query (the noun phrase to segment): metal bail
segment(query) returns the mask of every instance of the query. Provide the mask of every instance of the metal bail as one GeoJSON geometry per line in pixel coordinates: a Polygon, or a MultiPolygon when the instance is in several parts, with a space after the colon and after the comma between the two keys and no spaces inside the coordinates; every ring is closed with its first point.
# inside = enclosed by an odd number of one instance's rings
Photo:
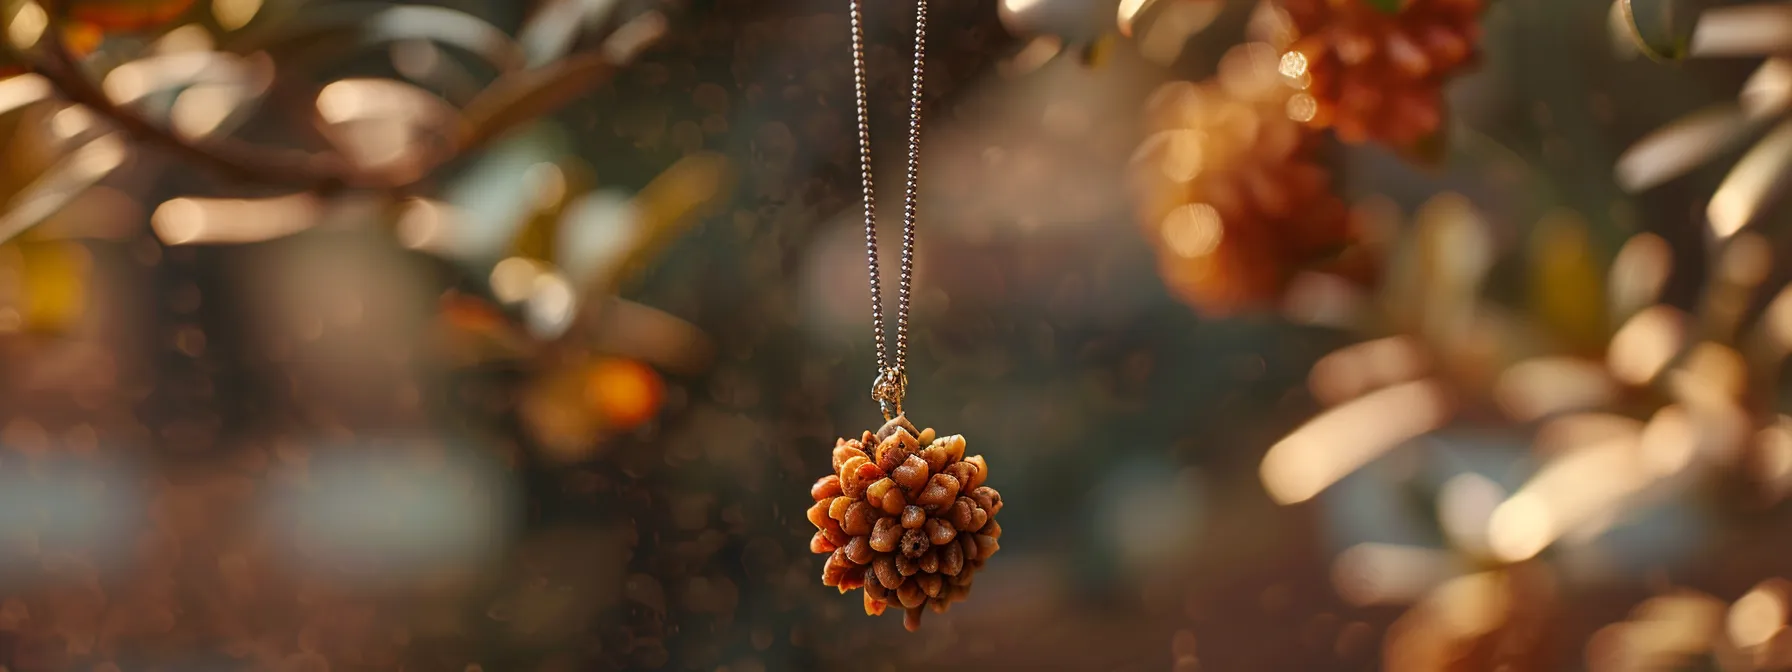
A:
{"type": "Polygon", "coordinates": [[[885,368],[874,381],[872,392],[872,398],[878,402],[886,421],[892,419],[901,414],[902,410],[902,402],[907,382],[905,374],[899,372],[892,368],[885,368]]]}

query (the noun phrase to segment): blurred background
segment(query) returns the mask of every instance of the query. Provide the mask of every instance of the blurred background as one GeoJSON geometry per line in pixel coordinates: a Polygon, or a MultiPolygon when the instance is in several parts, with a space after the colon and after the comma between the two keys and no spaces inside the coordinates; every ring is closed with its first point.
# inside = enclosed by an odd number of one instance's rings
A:
{"type": "MultiPolygon", "coordinates": [[[[920,426],[965,436],[1005,498],[1003,543],[967,601],[911,634],[822,583],[805,511],[836,439],[877,428],[845,0],[4,0],[0,133],[0,668],[8,670],[551,671],[618,670],[1792,670],[1792,418],[1780,396],[1792,334],[1783,191],[1792,156],[1792,3],[1695,0],[933,0],[930,21],[907,414],[920,426]]],[[[885,278],[892,278],[914,5],[881,0],[866,8],[874,155],[885,205],[885,278]]]]}

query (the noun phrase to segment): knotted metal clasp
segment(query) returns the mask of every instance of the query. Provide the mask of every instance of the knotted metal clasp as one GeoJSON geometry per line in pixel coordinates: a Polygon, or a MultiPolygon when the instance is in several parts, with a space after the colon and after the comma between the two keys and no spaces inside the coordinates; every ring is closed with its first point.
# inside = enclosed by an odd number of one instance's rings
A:
{"type": "Polygon", "coordinates": [[[902,401],[905,393],[907,382],[906,375],[893,367],[883,369],[875,380],[872,389],[872,398],[878,402],[886,421],[894,418],[902,413],[902,401]]]}

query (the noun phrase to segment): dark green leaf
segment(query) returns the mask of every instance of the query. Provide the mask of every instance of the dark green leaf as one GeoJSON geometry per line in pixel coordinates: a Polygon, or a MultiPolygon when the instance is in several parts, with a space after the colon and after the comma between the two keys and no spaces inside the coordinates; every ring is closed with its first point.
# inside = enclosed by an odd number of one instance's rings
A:
{"type": "Polygon", "coordinates": [[[591,317],[589,331],[579,332],[577,338],[595,351],[621,353],[674,373],[695,374],[705,370],[714,356],[715,348],[710,338],[698,327],[665,311],[612,296],[602,296],[594,299],[584,308],[591,317]]]}
{"type": "Polygon", "coordinates": [[[609,194],[589,194],[563,216],[556,260],[591,294],[613,293],[629,276],[651,265],[671,243],[733,193],[734,177],[732,163],[723,155],[709,151],[686,156],[667,169],[631,198],[624,200],[609,194]]]}
{"type": "Polygon", "coordinates": [[[707,341],[696,328],[672,317],[616,299],[617,290],[626,279],[652,263],[671,243],[733,194],[734,170],[730,161],[721,154],[706,152],[686,156],[658,176],[632,198],[626,209],[633,217],[597,219],[582,217],[563,222],[563,226],[627,227],[627,231],[618,233],[623,248],[614,253],[617,262],[607,268],[592,269],[580,288],[587,304],[581,311],[581,323],[572,330],[568,338],[597,340],[605,351],[625,352],[671,370],[697,370],[708,357],[707,341]],[[684,347],[665,348],[667,341],[688,342],[684,347]],[[628,310],[638,314],[630,319],[620,319],[628,310]]]}
{"type": "Polygon", "coordinates": [[[467,104],[464,111],[465,126],[458,141],[461,148],[476,147],[557,110],[609,80],[616,70],[617,64],[630,58],[640,47],[656,38],[664,29],[664,19],[656,14],[650,14],[634,20],[612,35],[603,48],[569,57],[540,68],[512,73],[501,78],[467,104]]]}
{"type": "Polygon", "coordinates": [[[1364,0],[1375,9],[1384,13],[1391,14],[1396,14],[1402,11],[1405,3],[1404,0],[1364,0]]]}
{"type": "Polygon", "coordinates": [[[731,194],[733,182],[733,166],[724,155],[705,152],[685,157],[663,172],[634,197],[635,210],[640,216],[641,235],[625,259],[625,266],[645,266],[717,203],[731,194]]]}
{"type": "Polygon", "coordinates": [[[1450,150],[1449,127],[1447,123],[1434,132],[1400,149],[1401,155],[1413,163],[1426,168],[1437,168],[1442,166],[1448,158],[1450,150]]]}
{"type": "Polygon", "coordinates": [[[516,70],[524,65],[522,49],[502,31],[478,17],[450,8],[416,5],[392,5],[369,3],[345,3],[328,6],[281,22],[268,24],[265,29],[247,31],[223,47],[238,53],[266,51],[279,55],[284,65],[295,59],[342,57],[367,47],[411,40],[425,40],[459,48],[478,56],[499,71],[516,70]]]}
{"type": "Polygon", "coordinates": [[[498,80],[468,103],[463,111],[464,125],[457,144],[464,148],[480,146],[558,109],[607,81],[615,73],[616,65],[605,54],[593,52],[571,57],[542,68],[518,72],[498,80]]]}
{"type": "Polygon", "coordinates": [[[519,33],[518,39],[526,53],[531,67],[543,65],[565,55],[572,46],[581,32],[608,16],[618,3],[617,0],[549,0],[538,7],[519,33]]]}

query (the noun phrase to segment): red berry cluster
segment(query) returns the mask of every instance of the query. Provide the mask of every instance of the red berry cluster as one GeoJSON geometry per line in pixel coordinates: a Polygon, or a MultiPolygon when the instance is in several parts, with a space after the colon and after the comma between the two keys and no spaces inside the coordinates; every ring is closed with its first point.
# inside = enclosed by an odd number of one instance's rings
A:
{"type": "MultiPolygon", "coordinates": [[[[1148,115],[1155,131],[1136,156],[1134,169],[1141,199],[1138,209],[1147,238],[1157,250],[1160,274],[1173,294],[1208,315],[1226,315],[1274,306],[1291,277],[1331,259],[1350,244],[1352,234],[1348,206],[1331,191],[1331,173],[1321,161],[1319,136],[1288,116],[1291,89],[1269,77],[1270,84],[1243,86],[1235,76],[1230,87],[1224,78],[1198,83],[1178,82],[1162,88],[1149,104],[1148,115]]],[[[1226,62],[1269,61],[1271,74],[1276,52],[1266,44],[1238,47],[1226,62]]],[[[1248,77],[1260,82],[1267,79],[1259,73],[1248,77]]],[[[1241,66],[1233,74],[1251,71],[1241,66]]]]}
{"type": "Polygon", "coordinates": [[[1481,34],[1479,18],[1485,0],[1409,0],[1396,12],[1374,7],[1368,0],[1278,0],[1296,34],[1288,53],[1300,56],[1284,70],[1291,76],[1309,78],[1305,87],[1317,103],[1308,123],[1317,128],[1330,128],[1345,142],[1379,141],[1404,149],[1437,132],[1443,121],[1442,88],[1448,78],[1476,61],[1481,34]]]}

